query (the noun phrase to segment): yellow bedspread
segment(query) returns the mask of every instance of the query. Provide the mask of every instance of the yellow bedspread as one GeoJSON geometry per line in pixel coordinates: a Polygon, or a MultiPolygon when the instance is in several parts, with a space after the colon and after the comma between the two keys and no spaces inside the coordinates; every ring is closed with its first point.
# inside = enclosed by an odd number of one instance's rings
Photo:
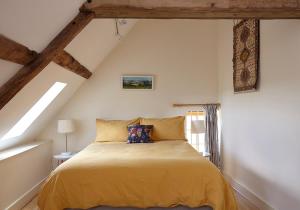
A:
{"type": "Polygon", "coordinates": [[[236,210],[237,207],[234,195],[231,188],[224,179],[222,175],[216,167],[210,162],[204,158],[185,141],[163,141],[147,144],[105,143],[93,143],[68,161],[64,163],[51,173],[40,193],[38,203],[41,210],[61,210],[65,208],[80,208],[85,209],[103,205],[115,207],[137,207],[141,208],[154,207],[170,207],[181,205],[192,207],[199,207],[204,205],[208,205],[214,208],[214,210],[236,210]]]}

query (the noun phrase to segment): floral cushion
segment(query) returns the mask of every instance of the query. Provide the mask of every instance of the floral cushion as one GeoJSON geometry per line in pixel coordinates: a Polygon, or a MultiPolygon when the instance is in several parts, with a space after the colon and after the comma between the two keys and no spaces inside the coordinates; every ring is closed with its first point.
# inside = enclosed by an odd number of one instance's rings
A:
{"type": "Polygon", "coordinates": [[[131,125],[129,126],[128,127],[128,143],[150,143],[152,142],[151,137],[152,132],[153,128],[153,125],[131,125]]]}

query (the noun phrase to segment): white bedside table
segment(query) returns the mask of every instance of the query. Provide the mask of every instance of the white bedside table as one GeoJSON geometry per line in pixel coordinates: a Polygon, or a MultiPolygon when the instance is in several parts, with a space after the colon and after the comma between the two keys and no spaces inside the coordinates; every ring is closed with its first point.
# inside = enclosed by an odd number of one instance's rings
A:
{"type": "Polygon", "coordinates": [[[71,153],[73,154],[67,154],[69,155],[62,154],[54,155],[53,158],[57,161],[56,166],[58,166],[67,160],[73,157],[76,153],[71,153]]]}

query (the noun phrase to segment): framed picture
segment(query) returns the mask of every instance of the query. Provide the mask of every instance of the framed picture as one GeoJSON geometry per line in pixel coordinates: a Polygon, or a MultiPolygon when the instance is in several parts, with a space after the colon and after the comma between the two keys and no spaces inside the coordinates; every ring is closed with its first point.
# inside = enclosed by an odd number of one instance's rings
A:
{"type": "Polygon", "coordinates": [[[259,75],[259,20],[251,19],[246,19],[235,25],[233,30],[234,34],[234,44],[233,48],[234,52],[233,59],[233,70],[234,68],[233,76],[234,93],[240,92],[247,91],[255,91],[257,88],[258,79],[259,75]]]}
{"type": "Polygon", "coordinates": [[[153,90],[154,88],[154,76],[148,75],[122,75],[121,77],[121,81],[122,89],[133,90],[153,90]]]}

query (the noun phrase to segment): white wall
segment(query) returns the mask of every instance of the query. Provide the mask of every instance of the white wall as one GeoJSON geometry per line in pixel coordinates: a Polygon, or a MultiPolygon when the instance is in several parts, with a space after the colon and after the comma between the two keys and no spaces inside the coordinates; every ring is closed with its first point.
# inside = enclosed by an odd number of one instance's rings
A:
{"type": "MultiPolygon", "coordinates": [[[[52,169],[52,142],[46,142],[34,148],[17,155],[4,160],[0,160],[0,209],[5,209],[15,202],[16,200],[25,196],[27,192],[37,184],[47,177],[52,169]]],[[[31,197],[27,198],[27,202],[31,197]]],[[[26,201],[26,197],[24,200],[26,201]]]]}
{"type": "Polygon", "coordinates": [[[295,210],[300,208],[300,167],[298,162],[300,158],[300,143],[299,139],[300,133],[299,125],[300,117],[299,111],[300,103],[300,52],[300,20],[273,20],[271,21],[261,21],[261,28],[260,83],[258,92],[233,94],[232,67],[232,21],[223,21],[219,23],[218,42],[219,93],[222,106],[223,128],[224,157],[225,173],[247,188],[275,208],[279,210],[295,210]]]}
{"type": "Polygon", "coordinates": [[[56,127],[57,119],[72,118],[76,120],[78,129],[75,134],[71,135],[71,149],[76,151],[83,148],[95,139],[95,118],[126,119],[140,116],[153,117],[184,114],[185,110],[171,107],[173,103],[196,103],[217,102],[217,66],[215,58],[217,54],[216,45],[216,21],[176,20],[143,20],[138,22],[128,35],[121,42],[118,46],[99,67],[92,78],[81,87],[60,113],[43,132],[39,137],[45,139],[54,138],[54,152],[61,152],[64,148],[64,137],[56,133],[56,127]],[[149,74],[155,76],[155,90],[121,90],[120,79],[121,74],[149,74]]]}

